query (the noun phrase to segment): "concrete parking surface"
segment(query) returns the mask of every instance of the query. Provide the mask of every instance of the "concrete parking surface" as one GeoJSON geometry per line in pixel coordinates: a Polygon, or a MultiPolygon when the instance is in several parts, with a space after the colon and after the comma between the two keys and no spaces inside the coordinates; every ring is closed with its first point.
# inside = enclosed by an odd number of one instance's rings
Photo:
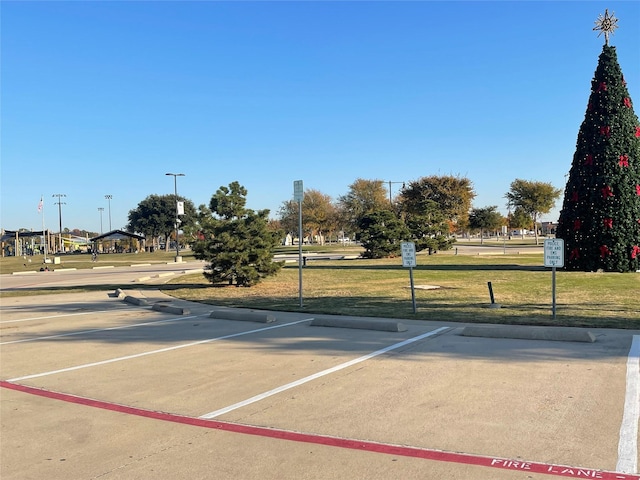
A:
{"type": "MultiPolygon", "coordinates": [[[[401,320],[407,331],[395,332],[310,326],[312,315],[276,312],[276,323],[259,323],[209,318],[213,306],[190,303],[188,315],[170,315],[99,293],[3,298],[0,314],[1,441],[1,479],[284,479],[533,479],[554,477],[624,479],[638,478],[638,331],[590,329],[598,341],[585,343],[469,337],[461,336],[462,324],[401,320]]],[[[141,294],[151,303],[168,300],[160,293],[146,290],[141,294]]]]}

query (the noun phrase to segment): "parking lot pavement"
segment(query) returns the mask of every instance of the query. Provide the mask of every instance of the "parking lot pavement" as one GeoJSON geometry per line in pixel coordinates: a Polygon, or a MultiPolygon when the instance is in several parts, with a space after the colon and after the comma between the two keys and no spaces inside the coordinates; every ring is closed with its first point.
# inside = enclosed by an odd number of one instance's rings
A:
{"type": "Polygon", "coordinates": [[[146,307],[126,306],[118,298],[82,294],[54,298],[22,297],[24,303],[2,304],[0,357],[2,440],[0,475],[10,479],[37,478],[337,478],[460,478],[521,479],[558,477],[627,479],[640,477],[628,469],[637,469],[637,412],[629,417],[628,405],[633,405],[633,387],[637,388],[637,354],[631,355],[635,331],[593,330],[596,343],[582,343],[467,337],[459,335],[464,325],[441,322],[403,321],[407,331],[396,332],[310,326],[311,316],[276,313],[277,321],[267,324],[209,318],[210,306],[194,306],[190,315],[169,315],[146,307]],[[624,425],[636,427],[635,433],[622,435],[624,425]]]}

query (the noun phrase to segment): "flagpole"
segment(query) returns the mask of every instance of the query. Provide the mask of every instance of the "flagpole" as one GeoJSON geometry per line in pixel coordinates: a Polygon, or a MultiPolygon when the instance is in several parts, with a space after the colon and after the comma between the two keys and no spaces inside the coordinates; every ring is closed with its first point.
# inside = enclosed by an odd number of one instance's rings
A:
{"type": "Polygon", "coordinates": [[[41,195],[41,203],[42,207],[41,211],[42,217],[42,230],[44,249],[44,262],[46,265],[47,261],[47,246],[48,240],[46,235],[45,226],[44,205],[43,199],[43,195],[41,195]]]}

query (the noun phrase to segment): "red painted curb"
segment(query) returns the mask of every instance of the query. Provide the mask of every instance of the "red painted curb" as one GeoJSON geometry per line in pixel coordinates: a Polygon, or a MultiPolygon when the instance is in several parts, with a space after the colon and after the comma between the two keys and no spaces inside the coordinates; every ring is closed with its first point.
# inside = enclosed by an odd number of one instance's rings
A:
{"type": "Polygon", "coordinates": [[[613,480],[640,480],[640,475],[615,472],[593,469],[508,459],[496,457],[450,452],[439,450],[341,438],[323,435],[309,434],[286,430],[211,420],[154,411],[87,398],[4,381],[0,381],[0,387],[34,395],[121,413],[165,421],[243,434],[253,435],[285,440],[315,444],[408,457],[516,471],[529,472],[571,478],[613,480]]]}

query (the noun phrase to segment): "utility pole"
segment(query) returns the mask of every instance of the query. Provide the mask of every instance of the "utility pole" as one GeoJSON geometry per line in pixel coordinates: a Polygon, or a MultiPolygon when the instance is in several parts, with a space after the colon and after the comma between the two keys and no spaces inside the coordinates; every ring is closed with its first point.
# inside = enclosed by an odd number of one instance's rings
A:
{"type": "Polygon", "coordinates": [[[67,196],[64,194],[53,194],[52,197],[56,197],[58,198],[58,202],[53,203],[58,205],[59,215],[59,251],[62,252],[64,251],[63,241],[62,234],[62,222],[61,205],[66,204],[65,202],[61,202],[61,198],[67,196]]]}
{"type": "Polygon", "coordinates": [[[392,184],[402,184],[403,188],[402,186],[403,190],[405,187],[405,182],[397,182],[389,181],[387,182],[389,185],[389,198],[390,206],[394,205],[393,204],[392,199],[392,184]]]}

